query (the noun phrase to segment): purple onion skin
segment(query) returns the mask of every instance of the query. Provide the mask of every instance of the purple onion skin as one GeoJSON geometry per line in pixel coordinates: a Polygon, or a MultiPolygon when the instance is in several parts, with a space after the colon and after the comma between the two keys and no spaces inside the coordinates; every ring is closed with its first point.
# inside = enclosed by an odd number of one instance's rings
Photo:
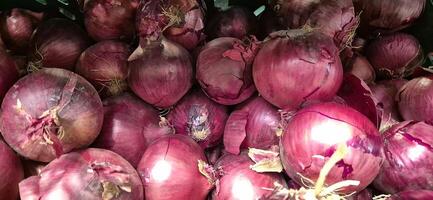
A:
{"type": "Polygon", "coordinates": [[[0,101],[2,100],[4,96],[13,84],[18,80],[19,76],[18,69],[16,63],[12,57],[5,51],[7,50],[0,49],[0,101]]]}
{"type": "Polygon", "coordinates": [[[130,87],[134,93],[146,102],[158,108],[169,108],[178,102],[188,91],[192,87],[193,77],[193,71],[190,54],[183,47],[168,40],[164,39],[160,43],[158,42],[153,43],[148,46],[143,48],[139,47],[129,58],[129,63],[130,73],[128,81],[130,87]]]}
{"type": "Polygon", "coordinates": [[[76,66],[75,71],[82,76],[91,82],[103,97],[114,96],[126,91],[127,87],[127,79],[129,70],[127,61],[131,51],[128,45],[122,42],[107,40],[98,43],[86,49],[81,55],[76,66]]]}
{"type": "Polygon", "coordinates": [[[433,76],[426,77],[421,77],[412,79],[401,87],[395,98],[399,108],[400,113],[404,120],[426,121],[428,123],[433,123],[433,76]]]}
{"type": "Polygon", "coordinates": [[[117,40],[131,41],[135,34],[135,18],[139,0],[88,0],[84,8],[84,20],[86,29],[89,34],[93,39],[97,41],[110,40],[119,39],[117,40]]]}
{"type": "Polygon", "coordinates": [[[89,39],[84,31],[76,24],[66,19],[57,18],[53,18],[42,23],[35,31],[31,40],[29,57],[31,62],[29,68],[61,68],[71,70],[73,70],[81,54],[89,45],[89,39]]]}
{"type": "Polygon", "coordinates": [[[51,199],[74,200],[78,199],[95,200],[107,199],[118,200],[144,200],[144,195],[143,186],[138,173],[127,161],[117,154],[107,150],[94,148],[90,148],[76,152],[65,154],[51,162],[42,170],[40,175],[30,177],[19,183],[20,193],[21,200],[46,199],[51,199]]]}
{"type": "Polygon", "coordinates": [[[83,78],[78,75],[66,70],[57,68],[51,68],[49,69],[43,69],[26,76],[18,81],[8,92],[5,97],[2,104],[2,111],[0,117],[0,130],[6,142],[16,151],[21,155],[32,160],[44,162],[49,162],[64,153],[89,145],[98,135],[101,129],[103,120],[103,109],[101,101],[96,91],[92,85],[83,78]]]}
{"type": "Polygon", "coordinates": [[[235,38],[242,39],[249,35],[255,35],[257,28],[257,19],[255,15],[250,11],[246,8],[242,7],[232,7],[228,9],[219,12],[212,17],[207,24],[207,36],[211,39],[222,37],[231,37],[235,38]]]}
{"type": "Polygon", "coordinates": [[[113,152],[117,153],[130,162],[132,166],[137,167],[138,164],[148,145],[155,140],[164,135],[170,134],[173,132],[172,128],[167,125],[160,124],[159,112],[151,106],[143,102],[139,98],[127,93],[125,93],[119,96],[108,98],[103,102],[104,106],[104,121],[100,135],[98,137],[94,143],[93,146],[113,151],[113,152]]]}
{"type": "Polygon", "coordinates": [[[408,121],[404,121],[390,128],[383,134],[384,146],[383,158],[385,160],[379,174],[374,181],[374,186],[383,192],[394,194],[400,191],[411,190],[419,190],[424,189],[433,190],[433,184],[431,181],[433,178],[433,170],[431,167],[433,164],[433,139],[431,136],[433,130],[433,126],[427,124],[423,122],[408,121]]]}
{"type": "Polygon", "coordinates": [[[395,194],[389,197],[388,200],[428,200],[433,199],[433,191],[429,190],[409,190],[407,191],[403,191],[395,194]]]}
{"type": "Polygon", "coordinates": [[[245,43],[238,39],[227,37],[221,37],[213,40],[206,44],[200,53],[197,60],[196,77],[200,85],[207,96],[218,103],[225,105],[232,105],[240,103],[251,97],[256,90],[252,77],[252,65],[256,54],[258,50],[258,46],[254,40],[249,44],[245,43]]]}
{"type": "Polygon", "coordinates": [[[20,159],[18,157],[12,149],[4,142],[0,138],[0,176],[3,178],[2,183],[0,186],[0,199],[5,200],[16,200],[18,197],[18,184],[24,177],[24,173],[20,159]]]}
{"type": "Polygon", "coordinates": [[[3,12],[0,17],[0,32],[2,39],[5,43],[9,50],[20,53],[25,53],[28,49],[31,37],[33,32],[41,21],[43,17],[43,13],[38,13],[23,9],[17,8],[16,8],[3,12]]]}
{"type": "Polygon", "coordinates": [[[267,102],[260,96],[254,97],[241,105],[231,113],[226,123],[223,137],[225,150],[233,154],[239,154],[242,149],[254,148],[261,149],[268,149],[275,145],[278,145],[279,141],[278,133],[281,129],[280,124],[281,119],[276,107],[275,107],[267,102]]]}
{"type": "Polygon", "coordinates": [[[366,56],[375,70],[377,74],[380,78],[390,79],[388,78],[401,78],[409,75],[413,72],[415,68],[421,65],[423,61],[423,53],[420,44],[416,38],[411,35],[404,33],[395,33],[391,35],[384,36],[375,40],[369,44],[366,48],[366,56]]]}
{"type": "Polygon", "coordinates": [[[305,32],[302,30],[294,30],[285,33],[284,36],[276,37],[264,43],[263,47],[259,51],[255,59],[253,66],[253,76],[256,87],[262,97],[272,104],[280,108],[288,110],[298,109],[305,101],[326,101],[332,99],[337,92],[342,82],[343,76],[343,68],[338,54],[338,50],[329,37],[318,32],[305,32]]]}
{"type": "Polygon", "coordinates": [[[222,176],[217,183],[217,190],[214,190],[212,194],[212,200],[241,199],[261,199],[261,197],[267,196],[272,194],[276,183],[285,186],[286,184],[282,175],[277,173],[260,173],[253,171],[249,166],[254,164],[246,153],[242,153],[241,155],[237,155],[227,154],[218,160],[215,166],[216,168],[221,170],[222,176]]]}
{"type": "Polygon", "coordinates": [[[200,172],[198,168],[198,160],[207,161],[204,153],[200,146],[187,136],[174,134],[162,137],[150,145],[144,154],[139,164],[137,169],[141,177],[146,193],[146,200],[204,200],[212,187],[211,183],[200,172]]]}
{"type": "Polygon", "coordinates": [[[329,185],[346,180],[357,180],[361,183],[357,186],[351,186],[343,187],[339,192],[346,194],[361,191],[370,184],[379,172],[382,162],[382,158],[380,154],[382,147],[382,142],[378,131],[373,123],[367,118],[360,113],[350,107],[335,103],[318,103],[300,110],[288,121],[280,142],[281,158],[286,173],[295,181],[299,184],[303,183],[302,178],[297,173],[314,181],[316,181],[323,166],[335,150],[338,144],[344,143],[348,146],[348,151],[344,158],[333,167],[326,178],[325,184],[329,185]]]}
{"type": "Polygon", "coordinates": [[[223,136],[225,123],[228,117],[228,111],[226,107],[214,102],[208,98],[200,91],[193,91],[182,99],[170,112],[167,117],[171,124],[174,126],[176,134],[188,135],[198,143],[203,148],[213,147],[219,144],[223,136]]]}

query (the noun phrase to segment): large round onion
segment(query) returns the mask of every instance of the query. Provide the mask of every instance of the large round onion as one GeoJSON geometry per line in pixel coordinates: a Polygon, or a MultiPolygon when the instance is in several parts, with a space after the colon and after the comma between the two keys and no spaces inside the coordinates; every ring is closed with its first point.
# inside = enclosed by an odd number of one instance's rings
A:
{"type": "Polygon", "coordinates": [[[16,8],[3,12],[0,17],[0,32],[2,39],[5,43],[8,48],[13,51],[22,53],[27,52],[30,41],[33,32],[42,19],[43,17],[43,13],[38,13],[23,9],[17,8],[16,8]]]}
{"type": "Polygon", "coordinates": [[[239,154],[241,149],[253,148],[262,149],[269,149],[274,145],[278,145],[279,139],[278,135],[281,134],[280,115],[275,107],[268,103],[261,97],[254,97],[238,108],[231,113],[226,123],[224,133],[224,146],[226,151],[235,154],[239,154]]]}
{"type": "Polygon", "coordinates": [[[0,185],[0,195],[1,199],[5,199],[16,200],[18,196],[18,184],[24,177],[24,173],[20,159],[18,157],[12,149],[5,143],[0,139],[0,175],[3,179],[0,185]]]}
{"type": "MultiPolygon", "coordinates": [[[[341,188],[338,192],[348,194],[356,191],[360,191],[370,184],[379,172],[381,166],[382,160],[380,153],[382,149],[382,142],[379,134],[375,126],[369,119],[350,107],[335,103],[318,103],[298,111],[288,122],[280,142],[281,158],[286,173],[299,184],[306,183],[303,181],[306,177],[316,183],[321,169],[337,148],[337,146],[342,144],[347,146],[347,152],[344,156],[331,170],[327,175],[325,184],[329,185],[346,180],[351,180],[360,181],[357,186],[352,185],[341,188]]],[[[305,187],[309,185],[302,185],[305,187]]]]}
{"type": "Polygon", "coordinates": [[[16,64],[14,60],[4,49],[0,49],[0,102],[1,102],[4,96],[13,84],[18,80],[19,76],[18,69],[16,64]]]}
{"type": "Polygon", "coordinates": [[[433,170],[431,167],[433,164],[433,154],[432,150],[433,140],[432,136],[433,126],[427,124],[423,122],[405,121],[394,126],[389,129],[383,134],[384,146],[384,152],[382,156],[385,161],[379,173],[374,182],[374,186],[384,192],[389,193],[395,193],[406,190],[415,190],[424,189],[433,190],[433,170]]]}
{"type": "Polygon", "coordinates": [[[250,97],[256,90],[252,78],[252,65],[255,56],[258,50],[258,46],[254,37],[250,42],[245,43],[238,39],[227,37],[223,37],[215,39],[208,43],[206,45],[201,51],[198,57],[197,62],[196,77],[205,93],[213,100],[221,104],[228,105],[232,105],[240,103],[250,97]]]}
{"type": "Polygon", "coordinates": [[[429,123],[433,123],[433,101],[430,100],[433,99],[433,76],[431,75],[427,77],[423,77],[415,78],[403,85],[400,89],[395,98],[398,104],[399,110],[404,120],[409,120],[426,121],[429,123]]]}
{"type": "Polygon", "coordinates": [[[90,83],[78,75],[64,69],[53,68],[49,69],[44,69],[26,76],[18,81],[7,93],[2,103],[0,119],[0,130],[6,142],[16,151],[23,156],[36,161],[48,162],[66,152],[89,145],[98,135],[102,125],[103,117],[103,109],[101,101],[96,91],[90,83]]]}
{"type": "Polygon", "coordinates": [[[150,145],[144,154],[138,166],[138,170],[144,185],[146,200],[172,200],[177,199],[181,200],[185,199],[192,200],[204,200],[212,187],[213,180],[208,179],[206,171],[206,167],[202,165],[206,160],[204,153],[200,146],[187,136],[174,134],[162,137],[150,145]]]}
{"type": "Polygon", "coordinates": [[[30,63],[29,64],[29,70],[32,71],[42,68],[61,68],[73,70],[80,55],[86,48],[89,44],[88,38],[85,32],[76,24],[66,19],[54,18],[44,22],[37,28],[32,37],[29,52],[30,63]]]}
{"type": "Polygon", "coordinates": [[[20,196],[22,200],[47,199],[78,200],[76,199],[95,200],[144,200],[143,186],[137,172],[127,161],[117,154],[107,150],[93,148],[89,148],[81,151],[68,153],[53,161],[43,168],[40,175],[30,177],[19,183],[20,196]]]}
{"type": "Polygon", "coordinates": [[[255,59],[253,67],[253,76],[258,92],[269,102],[280,108],[291,110],[297,108],[305,102],[311,100],[328,100],[333,98],[339,88],[343,78],[343,68],[338,54],[338,50],[333,43],[331,38],[318,32],[310,32],[302,30],[293,30],[286,32],[274,33],[274,38],[266,42],[259,51],[255,59]],[[279,36],[275,35],[282,34],[279,36]]]}
{"type": "Polygon", "coordinates": [[[121,93],[127,89],[127,79],[129,70],[128,69],[128,64],[127,60],[131,52],[127,44],[120,42],[107,40],[95,44],[84,51],[81,55],[75,69],[77,73],[81,75],[93,84],[102,96],[114,96],[121,93]]]}
{"type": "Polygon", "coordinates": [[[160,42],[153,42],[145,46],[139,46],[129,58],[130,75],[129,76],[129,85],[133,92],[146,102],[158,108],[167,108],[172,106],[182,98],[188,91],[191,88],[193,79],[193,70],[190,55],[183,47],[168,40],[164,39],[160,42]]]}
{"type": "Polygon", "coordinates": [[[165,122],[163,118],[160,119],[158,111],[149,105],[143,102],[138,98],[127,93],[125,93],[119,96],[109,98],[104,101],[104,121],[101,132],[97,139],[93,145],[96,147],[110,150],[122,156],[135,167],[137,166],[145,150],[150,143],[162,136],[173,132],[172,128],[165,122]]]}
{"type": "Polygon", "coordinates": [[[367,46],[366,51],[366,55],[371,64],[381,78],[401,78],[409,75],[413,72],[414,68],[420,66],[423,61],[423,54],[421,46],[416,38],[408,34],[404,33],[395,33],[395,34],[384,36],[375,40],[367,46]]]}
{"type": "Polygon", "coordinates": [[[426,200],[433,199],[433,191],[429,190],[407,190],[409,191],[405,191],[397,193],[389,197],[387,200],[426,200]]]}
{"type": "Polygon", "coordinates": [[[114,39],[119,39],[129,41],[133,39],[135,32],[135,21],[136,11],[140,0],[87,0],[84,9],[84,20],[87,31],[92,38],[98,41],[114,39]]]}
{"type": "Polygon", "coordinates": [[[178,134],[188,135],[197,142],[204,148],[211,147],[219,144],[223,136],[224,128],[228,115],[227,109],[225,106],[215,103],[208,98],[200,91],[193,91],[193,92],[185,96],[168,115],[168,119],[174,127],[177,135],[178,134]]]}

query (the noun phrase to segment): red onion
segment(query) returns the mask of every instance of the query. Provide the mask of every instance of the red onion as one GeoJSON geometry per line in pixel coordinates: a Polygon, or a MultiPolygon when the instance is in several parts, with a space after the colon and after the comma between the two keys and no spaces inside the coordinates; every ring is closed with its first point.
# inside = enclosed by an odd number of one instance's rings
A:
{"type": "Polygon", "coordinates": [[[224,146],[226,151],[235,154],[239,154],[241,149],[253,148],[262,149],[268,149],[275,145],[278,145],[279,139],[278,135],[281,134],[282,128],[280,125],[280,115],[275,107],[270,104],[260,97],[254,97],[239,107],[231,113],[226,123],[224,133],[224,146]]]}
{"type": "Polygon", "coordinates": [[[108,41],[110,40],[100,42],[86,49],[81,55],[75,68],[76,72],[91,82],[96,88],[102,96],[114,96],[121,93],[127,89],[127,84],[126,80],[128,76],[128,64],[127,60],[131,52],[128,45],[124,43],[115,41],[108,41]]]}
{"type": "Polygon", "coordinates": [[[204,200],[212,187],[213,182],[206,172],[208,167],[205,163],[206,158],[201,148],[193,140],[186,136],[174,134],[162,137],[150,145],[144,154],[137,168],[141,177],[146,192],[145,200],[170,200],[174,199],[185,200],[204,200]]]}
{"type": "Polygon", "coordinates": [[[339,145],[343,145],[347,147],[347,151],[343,159],[336,163],[326,177],[325,184],[329,185],[347,180],[359,181],[359,185],[351,185],[343,187],[338,190],[339,193],[349,194],[353,192],[360,191],[370,184],[379,172],[382,161],[380,154],[382,147],[382,142],[379,134],[375,126],[369,119],[350,107],[335,103],[319,103],[305,108],[297,112],[288,122],[280,142],[281,154],[281,159],[286,173],[294,180],[305,187],[306,179],[316,182],[323,166],[329,159],[339,145]]]}
{"type": "Polygon", "coordinates": [[[15,200],[18,196],[18,183],[24,178],[24,174],[21,162],[17,155],[12,150],[9,146],[0,139],[0,175],[3,179],[0,185],[0,195],[1,199],[10,199],[15,200]]]}
{"type": "Polygon", "coordinates": [[[138,10],[136,22],[137,31],[140,37],[152,40],[159,38],[163,35],[169,39],[180,44],[186,49],[191,50],[195,48],[204,38],[204,14],[199,0],[150,0],[148,1],[141,1],[138,10]]]}
{"type": "Polygon", "coordinates": [[[16,8],[3,12],[0,17],[0,33],[3,40],[8,48],[13,51],[22,53],[27,52],[30,41],[33,32],[41,21],[43,17],[43,13],[38,13],[23,9],[17,8],[16,8]]]}
{"type": "Polygon", "coordinates": [[[374,68],[379,76],[383,78],[401,78],[409,75],[413,72],[414,68],[422,64],[423,60],[423,53],[420,45],[416,38],[408,34],[404,33],[396,33],[391,35],[390,35],[379,38],[375,40],[367,46],[366,55],[371,64],[374,68]]]}
{"type": "Polygon", "coordinates": [[[185,96],[168,115],[168,119],[174,127],[176,134],[188,135],[201,145],[201,147],[206,148],[218,145],[223,137],[224,128],[228,115],[227,108],[214,102],[209,99],[200,91],[193,91],[193,92],[185,96]]]}
{"type": "Polygon", "coordinates": [[[127,161],[117,154],[107,150],[93,148],[89,148],[81,151],[68,153],[53,161],[43,168],[39,176],[32,176],[19,183],[20,196],[22,200],[35,199],[51,199],[74,200],[80,199],[93,200],[144,200],[143,186],[137,172],[127,161]]]}
{"type": "Polygon", "coordinates": [[[396,193],[400,191],[424,189],[433,190],[433,170],[431,166],[433,165],[433,139],[431,135],[433,131],[433,126],[427,124],[423,122],[405,121],[394,126],[389,129],[383,134],[384,146],[384,152],[382,156],[385,161],[379,173],[374,182],[374,186],[381,191],[388,193],[396,193]]]}
{"type": "Polygon", "coordinates": [[[387,200],[426,200],[433,199],[433,191],[429,190],[408,190],[410,191],[406,191],[400,192],[389,197],[387,200]]]}
{"type": "Polygon", "coordinates": [[[367,59],[363,56],[359,54],[355,54],[354,56],[348,59],[349,60],[345,62],[345,71],[346,73],[350,73],[356,76],[362,80],[367,83],[373,83],[376,77],[374,69],[367,59]]]}
{"type": "Polygon", "coordinates": [[[260,94],[268,101],[277,107],[289,110],[296,109],[308,100],[329,100],[333,98],[339,88],[343,78],[343,71],[341,62],[338,54],[338,50],[329,37],[317,32],[310,32],[302,30],[293,30],[291,31],[272,34],[274,38],[266,42],[259,51],[255,59],[253,67],[253,76],[256,87],[260,94]],[[276,34],[280,34],[279,38],[276,34]]]}
{"type": "Polygon", "coordinates": [[[103,117],[103,107],[96,91],[91,84],[81,77],[67,70],[55,68],[44,69],[26,76],[18,81],[7,93],[2,103],[0,119],[0,130],[6,142],[16,151],[24,157],[37,161],[48,162],[64,153],[89,145],[98,135],[102,125],[103,117]]]}
{"type": "Polygon", "coordinates": [[[400,113],[404,120],[409,120],[426,121],[429,123],[433,123],[433,103],[431,100],[433,97],[433,75],[426,77],[421,77],[413,79],[402,86],[399,91],[396,95],[396,100],[398,104],[400,113]]]}
{"type": "Polygon", "coordinates": [[[91,37],[97,41],[107,40],[114,39],[119,39],[127,41],[131,41],[133,39],[135,32],[135,18],[139,0],[87,0],[84,9],[84,20],[87,31],[91,37]]]}
{"type": "Polygon", "coordinates": [[[120,95],[120,96],[109,98],[104,101],[104,123],[100,134],[94,144],[95,147],[107,149],[119,154],[132,164],[136,168],[145,150],[150,143],[162,136],[173,132],[172,128],[167,123],[164,118],[160,119],[158,111],[149,105],[143,102],[136,97],[127,93],[120,95]]]}
{"type": "Polygon", "coordinates": [[[4,50],[0,48],[0,103],[6,93],[18,79],[19,77],[18,69],[16,64],[12,57],[10,57],[8,53],[4,50]]]}
{"type": "Polygon", "coordinates": [[[209,21],[206,25],[207,33],[208,37],[211,39],[222,37],[231,37],[241,39],[249,35],[255,35],[257,28],[257,19],[255,15],[250,11],[246,8],[242,7],[237,7],[235,6],[223,11],[216,13],[209,21]]]}
{"type": "Polygon", "coordinates": [[[129,58],[130,75],[129,76],[129,85],[132,90],[136,94],[142,99],[153,106],[160,108],[167,108],[172,106],[184,96],[192,86],[193,74],[193,70],[190,55],[183,47],[167,40],[164,39],[160,42],[156,42],[152,43],[147,46],[139,46],[129,58]]]}
{"type": "Polygon", "coordinates": [[[237,104],[249,98],[256,90],[252,78],[252,64],[258,49],[257,39],[253,38],[247,44],[235,38],[224,37],[215,39],[208,43],[206,45],[201,51],[197,60],[196,77],[204,92],[213,100],[221,104],[228,105],[232,105],[237,104]]]}
{"type": "Polygon", "coordinates": [[[74,67],[81,53],[86,49],[89,44],[86,33],[76,24],[66,19],[54,18],[44,22],[37,28],[32,37],[30,47],[30,52],[29,56],[30,60],[29,66],[30,72],[40,68],[62,68],[72,70],[74,67]]]}
{"type": "Polygon", "coordinates": [[[325,34],[333,38],[337,47],[342,48],[349,45],[353,37],[357,24],[357,20],[355,16],[354,7],[351,0],[318,0],[306,0],[302,1],[296,0],[287,0],[283,1],[277,0],[271,0],[271,5],[279,17],[282,24],[290,29],[301,28],[306,25],[318,29],[325,34]]]}

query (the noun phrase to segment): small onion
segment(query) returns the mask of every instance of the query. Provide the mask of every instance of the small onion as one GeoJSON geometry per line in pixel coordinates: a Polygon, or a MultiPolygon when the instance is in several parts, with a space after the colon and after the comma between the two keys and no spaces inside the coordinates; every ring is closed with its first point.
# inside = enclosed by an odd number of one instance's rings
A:
{"type": "Polygon", "coordinates": [[[357,54],[354,55],[354,56],[348,59],[345,63],[345,71],[346,73],[350,73],[356,76],[362,80],[367,83],[371,83],[374,82],[376,77],[374,68],[372,66],[368,60],[364,56],[357,54]]]}
{"type": "Polygon", "coordinates": [[[128,67],[128,62],[127,60],[131,52],[127,44],[120,42],[107,40],[95,44],[84,51],[79,58],[75,71],[92,83],[102,96],[114,96],[119,94],[126,90],[127,88],[128,67]]]}
{"type": "Polygon", "coordinates": [[[32,160],[46,162],[50,161],[64,153],[89,145],[97,136],[101,129],[103,118],[103,109],[101,101],[96,91],[91,84],[81,77],[67,70],[56,68],[44,69],[26,76],[20,80],[9,90],[4,99],[1,107],[2,111],[0,117],[0,130],[6,142],[16,151],[23,156],[32,160]]]}
{"type": "Polygon", "coordinates": [[[221,104],[228,105],[238,104],[247,99],[256,91],[252,78],[252,65],[255,56],[258,50],[258,45],[256,40],[254,37],[249,43],[245,43],[238,39],[227,37],[220,38],[217,38],[206,44],[200,53],[197,60],[196,77],[204,92],[213,100],[221,104]]]}
{"type": "Polygon", "coordinates": [[[223,136],[224,128],[228,115],[227,108],[224,106],[216,103],[207,98],[201,91],[193,91],[193,92],[185,96],[170,112],[167,117],[169,121],[174,127],[177,134],[188,135],[197,142],[204,148],[215,146],[219,144],[223,136]]]}
{"type": "Polygon", "coordinates": [[[12,57],[4,50],[0,48],[0,102],[1,102],[4,96],[13,84],[18,80],[19,76],[18,69],[16,63],[12,57]]]}
{"type": "Polygon", "coordinates": [[[0,138],[0,177],[3,179],[0,185],[0,199],[7,199],[16,200],[18,196],[18,184],[24,177],[24,173],[20,159],[18,157],[12,149],[4,142],[0,138]]]}
{"type": "Polygon", "coordinates": [[[395,194],[389,197],[387,200],[426,200],[433,199],[433,191],[429,190],[409,190],[407,191],[403,191],[395,194]]]}
{"type": "Polygon", "coordinates": [[[343,77],[343,70],[341,62],[339,58],[338,51],[331,38],[321,33],[314,31],[310,32],[298,29],[286,32],[273,33],[274,38],[264,43],[263,47],[259,51],[255,59],[253,66],[253,76],[256,87],[260,94],[268,101],[277,107],[289,110],[296,109],[308,100],[326,101],[332,99],[340,87],[343,77]]]}
{"type": "Polygon", "coordinates": [[[51,162],[47,166],[42,169],[40,175],[30,177],[20,182],[19,187],[21,200],[48,199],[75,200],[81,199],[90,200],[144,200],[143,186],[140,180],[140,177],[137,172],[127,161],[117,154],[107,150],[93,148],[89,148],[81,151],[65,154],[51,162]]]}
{"type": "Polygon", "coordinates": [[[398,104],[399,109],[400,113],[404,120],[408,120],[425,121],[429,123],[433,123],[433,101],[430,99],[433,99],[433,75],[426,77],[421,77],[412,79],[401,87],[395,98],[398,104]]]}

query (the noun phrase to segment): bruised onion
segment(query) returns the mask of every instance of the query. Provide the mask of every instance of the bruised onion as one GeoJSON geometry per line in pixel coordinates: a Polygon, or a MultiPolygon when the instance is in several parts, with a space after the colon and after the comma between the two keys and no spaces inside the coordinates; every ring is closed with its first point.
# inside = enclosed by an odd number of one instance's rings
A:
{"type": "Polygon", "coordinates": [[[183,47],[163,38],[162,41],[151,42],[150,44],[139,46],[129,58],[130,75],[129,76],[129,85],[133,92],[146,102],[158,108],[167,108],[172,106],[182,98],[188,91],[191,88],[193,79],[193,70],[190,55],[183,47]]]}
{"type": "Polygon", "coordinates": [[[201,200],[205,199],[212,186],[213,180],[208,172],[212,172],[206,163],[206,158],[202,149],[190,137],[175,134],[161,137],[149,146],[145,152],[139,164],[137,169],[141,177],[144,187],[146,200],[171,200],[176,199],[201,200]]]}
{"type": "Polygon", "coordinates": [[[261,97],[254,97],[240,106],[231,113],[226,123],[224,133],[224,146],[226,151],[233,154],[239,154],[242,149],[252,148],[263,149],[268,149],[275,145],[278,145],[279,139],[278,135],[281,134],[282,128],[280,125],[280,115],[275,107],[268,103],[261,97]]]}
{"type": "Polygon", "coordinates": [[[30,50],[29,57],[30,61],[29,66],[30,72],[41,68],[61,68],[71,70],[75,67],[80,55],[89,45],[89,41],[85,32],[76,24],[66,19],[54,18],[44,22],[37,28],[32,37],[29,52],[30,50]]]}
{"type": "Polygon", "coordinates": [[[174,127],[177,134],[187,135],[199,143],[201,147],[206,148],[219,144],[223,136],[224,128],[228,115],[227,107],[216,103],[207,98],[201,91],[193,91],[193,92],[185,96],[170,112],[167,117],[169,121],[174,127]]]}
{"type": "Polygon", "coordinates": [[[103,109],[101,101],[96,91],[90,83],[78,75],[66,70],[57,68],[52,68],[48,69],[44,69],[26,76],[18,81],[7,93],[2,103],[0,119],[0,130],[6,142],[16,151],[21,155],[32,160],[46,162],[50,161],[64,153],[89,145],[98,135],[102,125],[103,115],[103,109]]]}
{"type": "Polygon", "coordinates": [[[81,150],[81,151],[65,154],[51,162],[44,168],[38,176],[32,176],[20,182],[19,186],[20,196],[22,200],[44,199],[51,199],[74,200],[78,199],[95,200],[144,200],[144,195],[143,186],[140,180],[140,177],[137,172],[127,161],[117,154],[107,150],[92,148],[81,150]]]}
{"type": "Polygon", "coordinates": [[[409,199],[418,200],[426,200],[433,199],[433,191],[429,190],[409,190],[407,191],[403,191],[390,196],[387,200],[411,200],[409,199]]]}
{"type": "Polygon", "coordinates": [[[9,49],[15,52],[23,53],[27,51],[30,41],[33,32],[41,21],[43,17],[43,13],[37,13],[25,9],[16,8],[3,12],[0,17],[0,32],[2,39],[5,43],[8,48],[9,49]]]}
{"type": "Polygon", "coordinates": [[[24,173],[20,159],[18,157],[12,149],[4,142],[0,138],[0,175],[3,179],[0,185],[0,195],[1,199],[7,199],[16,200],[18,196],[18,184],[24,177],[24,173]]]}
{"type": "Polygon", "coordinates": [[[16,63],[12,57],[3,49],[0,49],[0,103],[4,96],[13,84],[18,80],[19,76],[18,69],[16,63]]]}
{"type": "Polygon", "coordinates": [[[129,70],[128,69],[128,62],[127,60],[131,52],[127,44],[120,42],[107,40],[98,43],[85,50],[81,55],[76,66],[75,71],[92,83],[102,96],[112,96],[120,94],[127,89],[127,79],[129,70]]]}
{"type": "Polygon", "coordinates": [[[341,62],[339,58],[338,51],[331,38],[321,33],[314,31],[307,31],[299,29],[290,31],[274,33],[269,41],[265,42],[263,46],[259,51],[254,61],[253,68],[253,76],[256,87],[260,94],[268,101],[277,107],[289,110],[295,109],[302,105],[306,101],[313,100],[324,101],[332,99],[338,90],[343,78],[343,70],[341,62]]]}
{"type": "Polygon", "coordinates": [[[228,105],[232,105],[240,103],[250,97],[256,90],[252,78],[252,65],[255,56],[258,50],[258,45],[255,38],[246,43],[236,38],[223,37],[221,38],[217,38],[206,44],[200,53],[197,60],[196,77],[204,92],[213,100],[221,104],[228,105]]]}
{"type": "Polygon", "coordinates": [[[408,120],[425,121],[429,123],[433,123],[433,101],[430,99],[433,99],[433,75],[429,75],[431,76],[414,78],[402,86],[399,91],[396,95],[396,99],[400,113],[404,120],[408,120]]]}
{"type": "Polygon", "coordinates": [[[87,0],[84,9],[84,21],[86,29],[89,34],[94,40],[99,41],[105,40],[118,39],[127,41],[131,41],[133,39],[135,32],[135,18],[139,0],[87,0]]]}
{"type": "Polygon", "coordinates": [[[381,78],[401,78],[409,75],[413,72],[414,68],[422,64],[423,60],[423,54],[421,46],[416,38],[411,35],[404,33],[395,33],[395,34],[384,36],[375,40],[368,45],[366,49],[366,56],[377,73],[381,78]]]}
{"type": "Polygon", "coordinates": [[[136,167],[148,145],[155,140],[164,135],[172,133],[172,129],[168,124],[164,118],[160,119],[158,111],[149,105],[143,102],[139,98],[127,93],[122,94],[122,95],[104,100],[104,121],[101,132],[93,145],[96,147],[110,150],[120,155],[136,167]]]}
{"type": "Polygon", "coordinates": [[[256,16],[252,12],[247,9],[243,7],[237,7],[235,6],[223,11],[216,13],[209,21],[206,25],[207,33],[209,39],[212,39],[222,37],[231,37],[241,39],[249,35],[255,35],[257,28],[257,20],[256,16]]]}
{"type": "Polygon", "coordinates": [[[335,103],[318,103],[307,107],[299,111],[289,119],[286,126],[280,142],[281,158],[285,171],[293,180],[305,187],[309,186],[304,184],[306,179],[316,182],[324,165],[334,153],[340,145],[347,147],[345,156],[333,166],[326,177],[325,184],[330,185],[347,180],[359,181],[357,185],[349,185],[339,188],[338,192],[346,194],[360,191],[370,184],[379,172],[381,166],[382,160],[380,153],[382,149],[382,142],[379,134],[374,124],[367,118],[360,113],[350,107],[335,103]]]}

